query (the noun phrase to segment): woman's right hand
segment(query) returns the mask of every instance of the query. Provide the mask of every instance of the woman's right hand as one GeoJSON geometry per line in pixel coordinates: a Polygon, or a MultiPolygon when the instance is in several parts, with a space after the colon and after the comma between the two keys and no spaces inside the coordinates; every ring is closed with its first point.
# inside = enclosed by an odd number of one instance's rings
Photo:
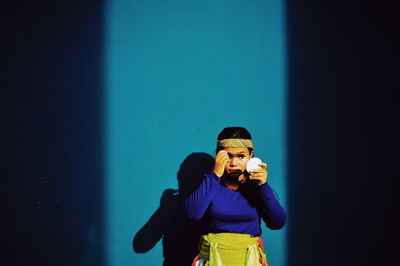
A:
{"type": "Polygon", "coordinates": [[[219,177],[223,177],[222,176],[224,173],[226,164],[228,163],[229,159],[228,152],[224,150],[220,150],[217,154],[215,158],[215,163],[213,172],[219,177]]]}

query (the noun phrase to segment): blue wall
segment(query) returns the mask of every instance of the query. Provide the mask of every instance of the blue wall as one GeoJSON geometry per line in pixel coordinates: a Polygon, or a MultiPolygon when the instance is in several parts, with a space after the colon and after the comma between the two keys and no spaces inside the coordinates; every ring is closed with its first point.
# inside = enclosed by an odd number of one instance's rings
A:
{"type": "MultiPolygon", "coordinates": [[[[168,188],[177,188],[177,172],[184,159],[193,152],[205,152],[214,156],[216,136],[223,127],[240,125],[249,129],[254,139],[256,155],[268,163],[270,182],[279,195],[282,203],[286,203],[285,186],[285,43],[283,1],[134,1],[112,0],[106,5],[105,26],[105,113],[105,131],[106,170],[105,174],[106,202],[106,242],[108,266],[137,265],[160,265],[162,261],[162,247],[160,243],[146,254],[134,254],[131,245],[133,236],[148,220],[157,208],[163,191],[168,188]]],[[[277,266],[285,266],[285,230],[273,232],[264,228],[263,235],[271,264],[277,266]]]]}

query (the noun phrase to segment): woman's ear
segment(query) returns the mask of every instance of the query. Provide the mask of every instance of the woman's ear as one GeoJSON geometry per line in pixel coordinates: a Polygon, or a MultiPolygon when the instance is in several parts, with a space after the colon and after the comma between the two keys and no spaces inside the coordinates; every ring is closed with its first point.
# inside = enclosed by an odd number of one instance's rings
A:
{"type": "Polygon", "coordinates": [[[252,150],[250,154],[250,158],[252,158],[254,154],[254,150],[252,150]]]}

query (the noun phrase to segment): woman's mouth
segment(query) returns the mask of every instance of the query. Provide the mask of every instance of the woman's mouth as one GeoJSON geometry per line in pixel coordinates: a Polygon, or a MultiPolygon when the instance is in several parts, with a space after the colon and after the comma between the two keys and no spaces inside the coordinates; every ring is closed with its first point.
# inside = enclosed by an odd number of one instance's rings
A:
{"type": "Polygon", "coordinates": [[[237,175],[241,175],[243,173],[242,170],[238,169],[231,169],[233,170],[228,170],[228,174],[237,175]]]}

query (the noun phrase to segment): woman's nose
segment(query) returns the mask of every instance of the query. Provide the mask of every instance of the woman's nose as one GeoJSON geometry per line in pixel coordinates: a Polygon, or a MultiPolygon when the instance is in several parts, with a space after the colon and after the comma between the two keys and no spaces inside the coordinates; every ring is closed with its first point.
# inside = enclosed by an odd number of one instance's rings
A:
{"type": "Polygon", "coordinates": [[[235,157],[230,158],[230,162],[229,160],[230,166],[234,166],[237,165],[237,158],[235,157]]]}

